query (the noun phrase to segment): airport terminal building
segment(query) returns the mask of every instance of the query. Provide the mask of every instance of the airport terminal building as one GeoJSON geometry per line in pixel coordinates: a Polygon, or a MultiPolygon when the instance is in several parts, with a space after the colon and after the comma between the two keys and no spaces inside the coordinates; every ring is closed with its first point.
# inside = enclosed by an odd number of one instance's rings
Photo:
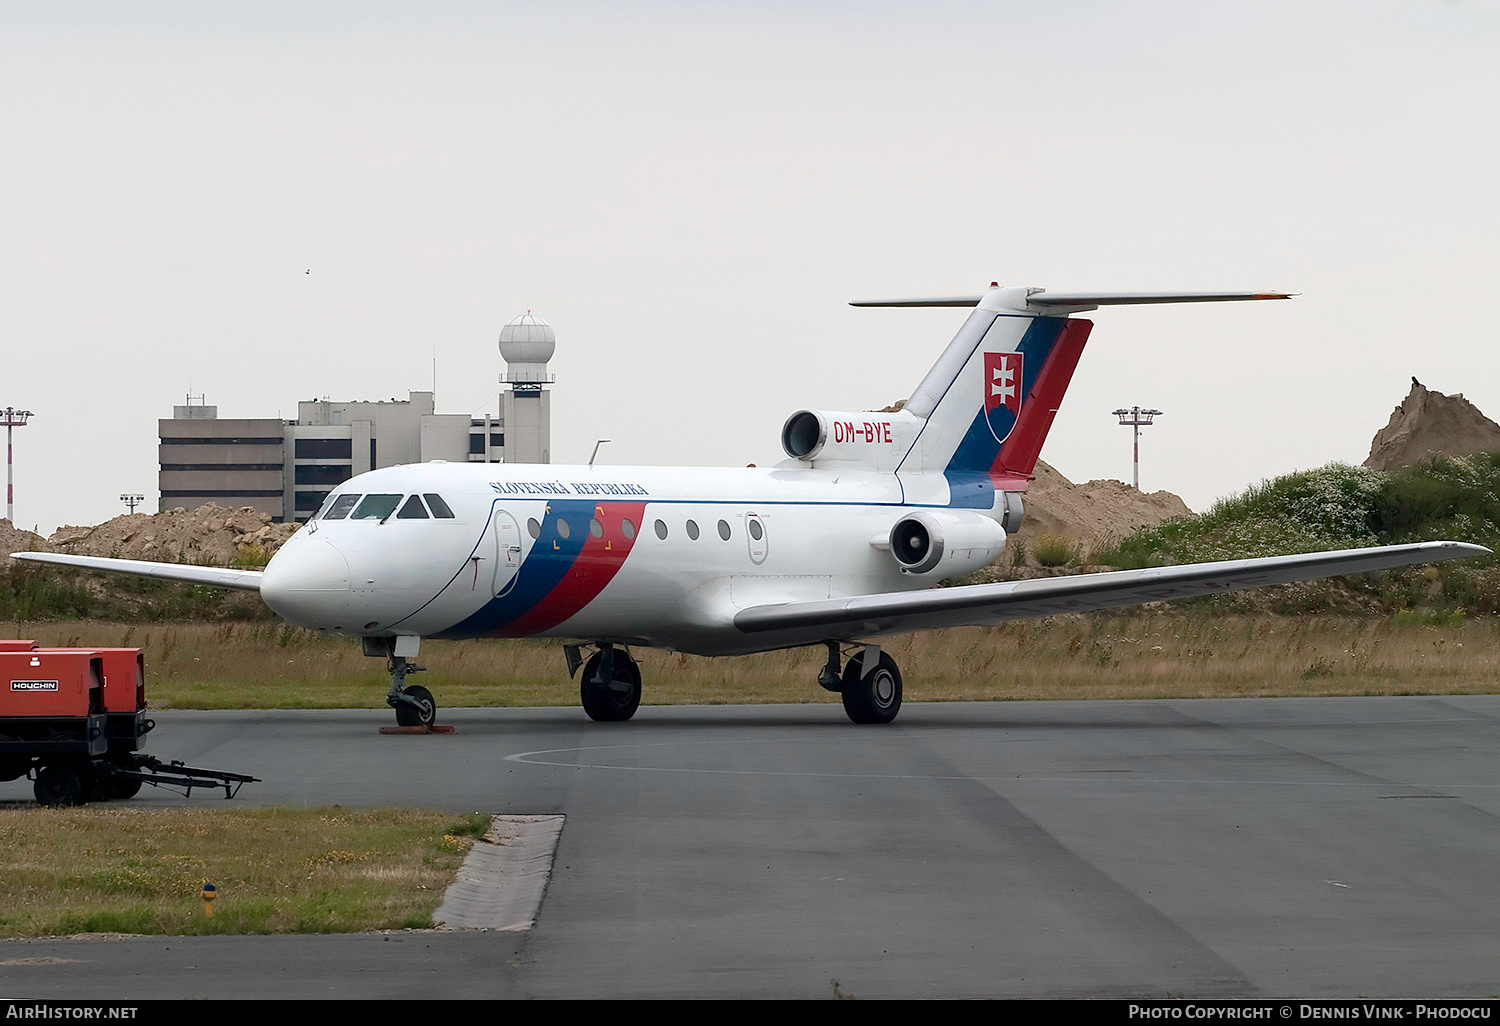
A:
{"type": "Polygon", "coordinates": [[[159,467],[160,509],[191,508],[210,502],[227,507],[249,506],[271,515],[274,521],[307,520],[335,486],[357,474],[387,466],[433,460],[499,462],[505,459],[505,431],[500,418],[435,413],[432,392],[411,392],[408,399],[373,402],[333,402],[326,399],[300,402],[296,420],[273,418],[218,418],[216,406],[201,405],[174,406],[174,418],[159,420],[159,467]]]}
{"type": "Polygon", "coordinates": [[[358,474],[384,467],[430,461],[550,463],[550,394],[545,386],[555,379],[545,370],[556,343],[550,326],[528,313],[504,326],[499,345],[508,363],[500,415],[438,414],[433,391],[411,391],[406,400],[337,402],[326,398],[299,402],[296,420],[276,418],[219,418],[216,407],[191,403],[173,408],[173,418],[159,420],[159,510],[190,509],[209,502],[232,508],[248,506],[270,515],[274,521],[306,521],[337,485],[358,474]],[[507,438],[506,423],[517,427],[507,438]]]}

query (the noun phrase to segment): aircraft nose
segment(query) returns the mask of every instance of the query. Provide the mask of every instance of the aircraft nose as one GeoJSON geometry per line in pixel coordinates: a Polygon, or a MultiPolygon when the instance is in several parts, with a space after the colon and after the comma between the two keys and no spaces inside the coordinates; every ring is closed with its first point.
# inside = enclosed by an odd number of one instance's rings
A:
{"type": "Polygon", "coordinates": [[[324,628],[341,626],[337,620],[350,599],[349,568],[346,559],[334,546],[320,539],[307,538],[283,547],[270,561],[261,580],[261,599],[278,615],[289,621],[305,627],[324,628]]]}

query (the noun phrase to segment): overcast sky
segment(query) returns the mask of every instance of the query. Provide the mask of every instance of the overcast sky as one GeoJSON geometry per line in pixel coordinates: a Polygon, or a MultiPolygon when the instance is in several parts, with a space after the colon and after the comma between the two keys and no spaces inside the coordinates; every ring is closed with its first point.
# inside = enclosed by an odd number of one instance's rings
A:
{"type": "Polygon", "coordinates": [[[964,310],[852,310],[850,298],[976,292],[991,281],[1063,289],[1280,289],[1302,293],[1290,303],[1103,310],[1042,457],[1072,479],[1130,478],[1130,437],[1109,411],[1137,403],[1166,411],[1143,435],[1142,487],[1177,491],[1195,510],[1264,477],[1337,459],[1358,463],[1415,376],[1500,418],[1496,284],[1500,277],[1500,3],[1459,2],[657,3],[2,3],[0,7],[0,347],[0,401],[37,414],[15,437],[18,525],[93,524],[122,511],[120,491],[156,496],[156,424],[191,388],[227,416],[293,416],[299,398],[383,399],[430,387],[436,357],[438,412],[496,411],[499,327],[528,308],[556,326],[553,460],[582,463],[600,436],[604,463],[740,465],[778,460],[780,423],[797,408],[866,409],[906,397],[963,320],[964,310]]]}

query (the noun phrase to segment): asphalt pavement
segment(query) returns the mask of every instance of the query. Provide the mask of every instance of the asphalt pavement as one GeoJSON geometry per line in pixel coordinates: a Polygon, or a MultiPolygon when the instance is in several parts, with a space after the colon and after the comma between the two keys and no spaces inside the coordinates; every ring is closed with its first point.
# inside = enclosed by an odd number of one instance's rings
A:
{"type": "MultiPolygon", "coordinates": [[[[1500,696],[1386,698],[908,704],[890,727],[852,726],[838,706],[644,707],[629,724],[592,724],[578,709],[444,709],[454,736],[380,736],[388,711],[161,711],[146,749],[156,756],[258,775],[235,802],[299,806],[430,806],[466,812],[566,815],[553,874],[533,931],[0,942],[0,995],[15,997],[830,997],[936,997],[1211,997],[1492,996],[1500,992],[1500,911],[1494,879],[1500,864],[1500,696]]],[[[222,802],[208,793],[186,799],[148,788],[131,805],[222,802]]],[[[0,809],[30,800],[29,783],[0,783],[0,809]]]]}

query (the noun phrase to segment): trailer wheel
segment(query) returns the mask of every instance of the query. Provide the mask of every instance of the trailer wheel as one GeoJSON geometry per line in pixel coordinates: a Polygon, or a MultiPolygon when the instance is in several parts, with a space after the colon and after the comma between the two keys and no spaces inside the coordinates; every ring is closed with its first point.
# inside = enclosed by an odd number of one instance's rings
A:
{"type": "Polygon", "coordinates": [[[114,784],[110,797],[116,799],[127,799],[132,798],[138,794],[142,787],[142,781],[135,779],[118,778],[114,784]]]}
{"type": "Polygon", "coordinates": [[[82,804],[84,791],[83,782],[76,770],[67,765],[49,764],[41,767],[37,772],[34,790],[35,799],[43,806],[72,806],[82,804]]]}
{"type": "Polygon", "coordinates": [[[87,782],[85,801],[127,799],[133,797],[140,791],[142,784],[140,780],[122,776],[114,765],[99,763],[91,766],[92,772],[87,782]]]}

